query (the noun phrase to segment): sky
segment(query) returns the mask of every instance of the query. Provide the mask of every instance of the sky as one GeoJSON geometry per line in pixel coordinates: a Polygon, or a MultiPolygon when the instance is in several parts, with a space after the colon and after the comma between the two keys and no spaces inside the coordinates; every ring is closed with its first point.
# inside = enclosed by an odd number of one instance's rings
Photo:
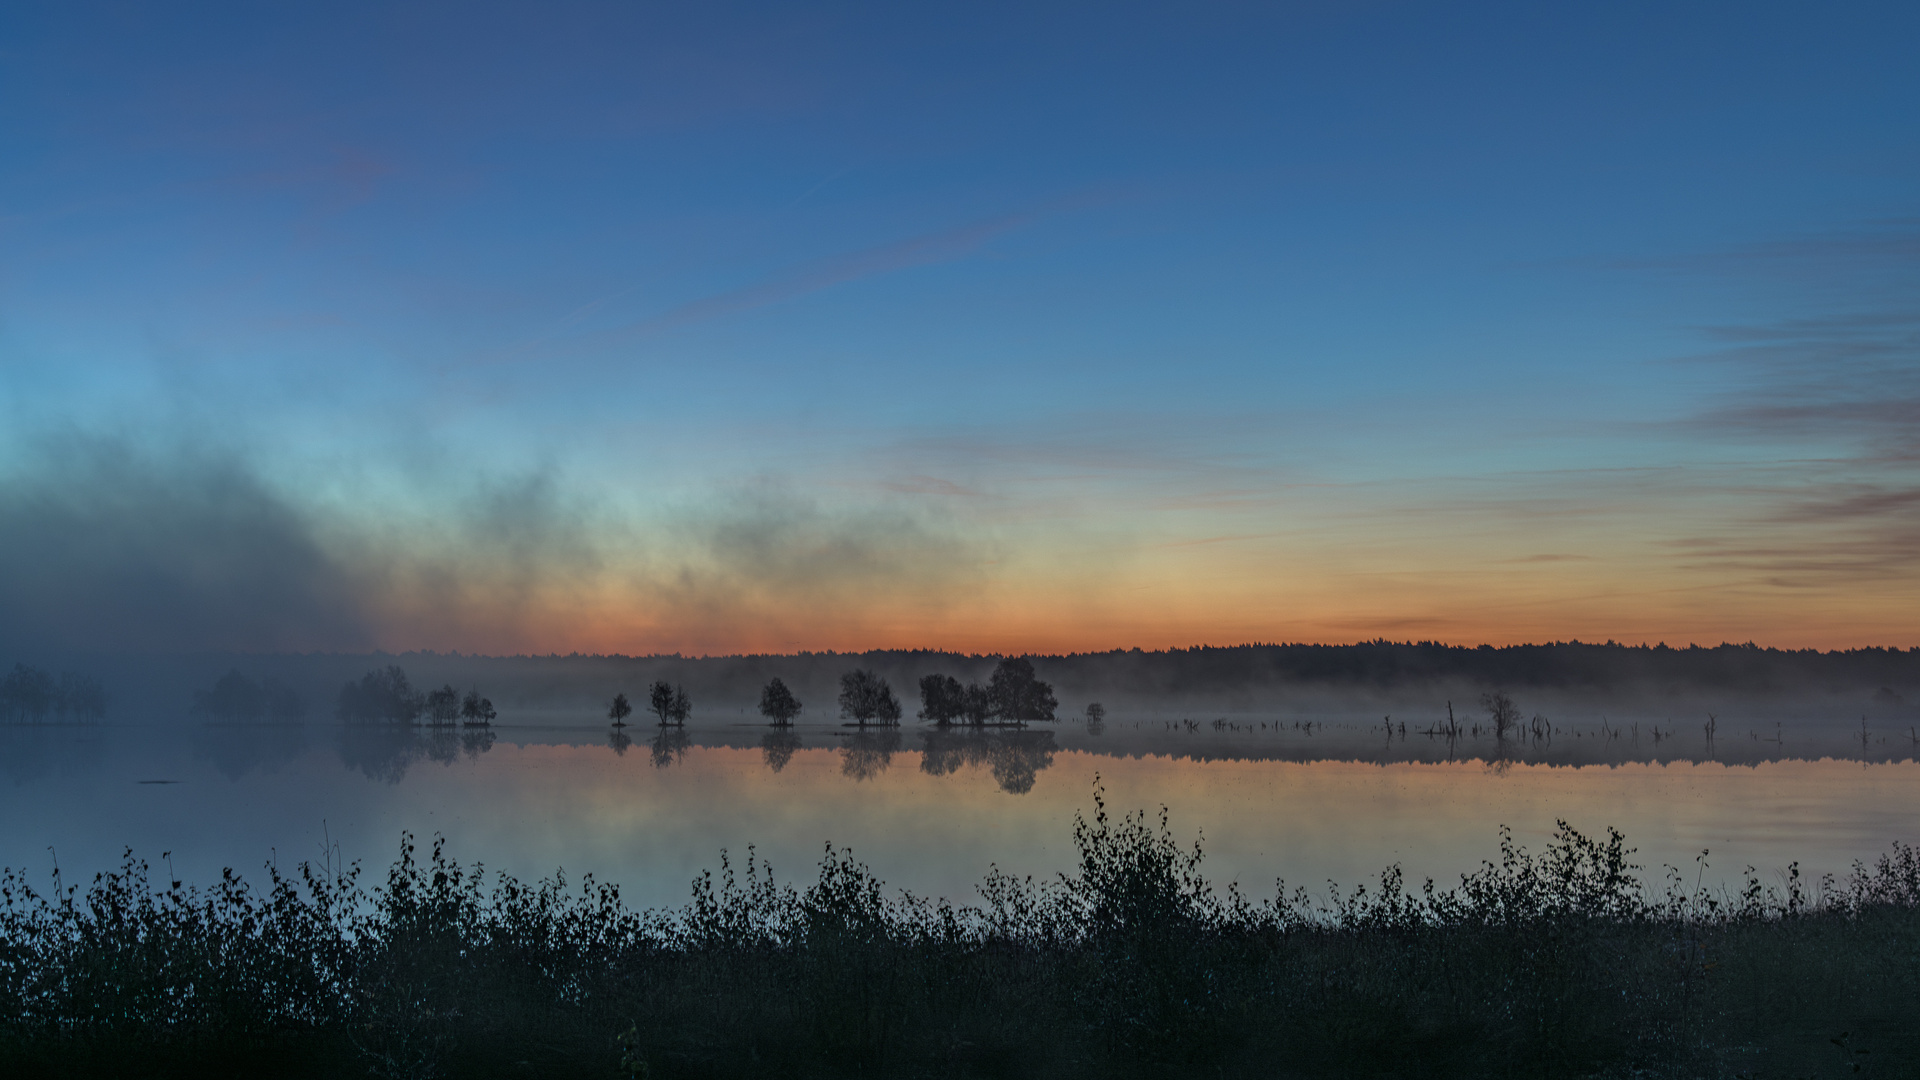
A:
{"type": "Polygon", "coordinates": [[[110,4],[18,2],[0,7],[0,652],[357,651],[709,653],[904,648],[1045,652],[1266,641],[1748,641],[1788,647],[1920,646],[1920,34],[1914,3],[611,4],[110,4]]]}

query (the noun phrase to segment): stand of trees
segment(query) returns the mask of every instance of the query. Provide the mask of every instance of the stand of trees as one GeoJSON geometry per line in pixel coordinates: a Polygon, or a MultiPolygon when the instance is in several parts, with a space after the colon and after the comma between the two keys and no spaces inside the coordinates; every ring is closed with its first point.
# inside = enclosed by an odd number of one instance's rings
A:
{"type": "Polygon", "coordinates": [[[0,683],[0,719],[10,723],[43,722],[51,715],[58,720],[97,721],[104,718],[108,697],[99,682],[91,677],[72,672],[62,673],[58,676],[37,667],[16,663],[13,669],[0,683]]]}
{"type": "Polygon", "coordinates": [[[211,689],[195,691],[193,712],[226,723],[269,721],[280,722],[296,722],[305,718],[306,704],[293,689],[271,677],[257,683],[233,668],[218,680],[211,689]]]}
{"type": "Polygon", "coordinates": [[[615,695],[612,701],[607,715],[614,727],[624,726],[626,717],[632,713],[632,708],[623,691],[615,695]]]}
{"type": "Polygon", "coordinates": [[[489,726],[498,715],[490,700],[482,696],[475,690],[469,690],[461,705],[461,714],[464,726],[489,726]]]}
{"type": "Polygon", "coordinates": [[[760,699],[759,710],[774,726],[787,727],[803,710],[803,706],[780,678],[774,677],[764,688],[760,699]]]}
{"type": "Polygon", "coordinates": [[[658,718],[659,726],[683,726],[691,714],[691,704],[689,696],[683,686],[675,686],[663,681],[657,681],[650,687],[649,710],[658,718]]]}
{"type": "Polygon", "coordinates": [[[901,705],[885,679],[866,669],[856,669],[842,675],[838,701],[843,717],[853,719],[862,726],[876,723],[891,726],[898,724],[902,715],[901,705]]]}
{"type": "Polygon", "coordinates": [[[426,709],[430,722],[436,726],[451,726],[460,716],[460,694],[449,684],[445,684],[442,688],[428,692],[426,699],[426,709]]]}
{"type": "Polygon", "coordinates": [[[943,727],[962,720],[976,726],[983,726],[990,720],[1022,725],[1033,720],[1054,721],[1058,702],[1051,685],[1037,678],[1031,662],[1023,658],[1010,658],[999,663],[986,686],[975,684],[963,685],[950,675],[930,674],[919,680],[923,706],[918,715],[943,727]]]}
{"type": "Polygon", "coordinates": [[[414,689],[403,669],[395,665],[367,672],[358,680],[344,684],[336,701],[336,717],[345,723],[414,723],[424,715],[436,726],[450,726],[462,718],[470,726],[487,726],[498,716],[491,701],[470,689],[464,697],[450,684],[424,694],[414,689]]]}
{"type": "Polygon", "coordinates": [[[367,672],[359,681],[344,684],[336,702],[336,716],[346,723],[411,723],[419,717],[426,707],[424,695],[414,690],[404,671],[399,666],[391,665],[385,668],[367,672]]]}

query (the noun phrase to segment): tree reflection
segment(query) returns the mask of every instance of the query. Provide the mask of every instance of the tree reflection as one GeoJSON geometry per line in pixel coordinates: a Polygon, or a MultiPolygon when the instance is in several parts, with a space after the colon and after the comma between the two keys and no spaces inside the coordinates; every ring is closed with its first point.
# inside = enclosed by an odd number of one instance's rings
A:
{"type": "Polygon", "coordinates": [[[1002,790],[1011,794],[1025,794],[1033,788],[1038,772],[1051,766],[1055,749],[1053,731],[1015,731],[1000,734],[989,758],[994,778],[1002,790]]]}
{"type": "Polygon", "coordinates": [[[847,742],[841,748],[843,775],[862,781],[874,778],[889,767],[892,755],[901,748],[902,740],[901,733],[896,729],[886,729],[857,731],[846,736],[847,742]]]}
{"type": "Polygon", "coordinates": [[[1038,772],[1051,766],[1056,747],[1053,732],[1013,730],[990,732],[975,730],[936,730],[923,732],[922,770],[932,776],[950,776],[964,766],[988,765],[1000,789],[1012,794],[1025,794],[1033,788],[1038,772]]]}
{"type": "Polygon", "coordinates": [[[666,768],[682,760],[690,743],[690,738],[682,727],[663,727],[650,743],[651,759],[652,765],[657,768],[666,768]]]}
{"type": "Polygon", "coordinates": [[[461,746],[464,753],[470,760],[474,760],[491,749],[497,736],[489,729],[463,732],[460,737],[461,746]]]}
{"type": "Polygon", "coordinates": [[[354,725],[343,726],[339,732],[338,753],[343,765],[350,769],[356,769],[368,778],[394,784],[399,783],[419,754],[418,737],[411,728],[385,725],[354,725]]]}
{"type": "Polygon", "coordinates": [[[616,728],[610,732],[608,741],[609,745],[618,756],[622,756],[632,744],[632,739],[622,730],[616,728]]]}
{"type": "Polygon", "coordinates": [[[337,746],[338,754],[343,765],[372,779],[391,784],[399,783],[415,763],[424,760],[450,766],[464,756],[473,761],[491,749],[496,735],[489,729],[462,731],[443,727],[422,730],[409,725],[387,724],[346,724],[340,729],[337,746]]]}
{"type": "Polygon", "coordinates": [[[287,724],[206,724],[194,730],[191,739],[193,757],[208,762],[229,779],[237,781],[253,771],[272,772],[295,759],[306,748],[303,727],[287,724]]]}
{"type": "Polygon", "coordinates": [[[989,736],[978,731],[931,730],[920,733],[923,741],[922,771],[932,776],[948,776],[965,766],[982,764],[987,760],[989,736]]]}
{"type": "Polygon", "coordinates": [[[788,764],[794,753],[802,745],[800,736],[788,727],[767,733],[762,739],[761,744],[766,764],[772,772],[778,773],[788,764]]]}
{"type": "Polygon", "coordinates": [[[105,759],[108,743],[96,734],[80,735],[75,729],[35,728],[16,728],[0,725],[0,776],[17,785],[52,777],[71,778],[98,768],[105,759]]]}

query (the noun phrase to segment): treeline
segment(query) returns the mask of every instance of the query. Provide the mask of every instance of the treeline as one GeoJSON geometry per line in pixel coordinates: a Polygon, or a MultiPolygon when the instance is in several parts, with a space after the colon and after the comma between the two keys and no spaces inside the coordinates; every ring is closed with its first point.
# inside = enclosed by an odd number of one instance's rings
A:
{"type": "Polygon", "coordinates": [[[57,722],[78,721],[96,722],[104,718],[108,704],[108,697],[102,684],[95,678],[71,671],[58,674],[33,666],[17,663],[0,682],[0,723],[42,723],[51,718],[57,722]]]}
{"type": "MultiPolygon", "coordinates": [[[[1136,701],[1169,698],[1223,708],[1259,708],[1292,691],[1445,688],[1445,693],[1487,690],[1597,692],[1711,692],[1716,694],[1857,693],[1863,706],[1884,686],[1910,702],[1920,701],[1920,649],[1872,648],[1828,652],[1733,645],[1678,647],[1569,642],[1495,647],[1422,642],[1375,641],[1341,645],[1269,644],[1026,656],[1038,675],[1077,713],[1085,700],[1136,701]]],[[[420,653],[385,657],[318,656],[270,658],[284,678],[297,685],[332,686],[373,666],[402,665],[429,684],[488,685],[495,702],[604,704],[613,690],[667,681],[716,709],[753,708],[758,691],[777,677],[799,698],[817,704],[836,700],[840,678],[850,669],[866,670],[888,680],[898,693],[932,671],[986,686],[1003,656],[920,650],[875,650],[866,652],[704,657],[570,655],[489,657],[420,653]]]]}
{"type": "Polygon", "coordinates": [[[1045,658],[1046,669],[1058,679],[1082,686],[1112,686],[1116,692],[1151,694],[1193,692],[1277,684],[1315,684],[1392,688],[1453,681],[1488,687],[1562,688],[1575,690],[1696,689],[1759,693],[1920,687],[1920,648],[1867,648],[1830,651],[1773,649],[1749,643],[1680,647],[1569,642],[1499,646],[1377,640],[1354,644],[1256,644],[1157,651],[1123,650],[1045,658]]]}
{"type": "Polygon", "coordinates": [[[754,1077],[1621,1077],[1909,1075],[1919,1055],[1920,856],[1906,846],[1844,880],[1762,882],[1752,874],[1732,892],[1696,888],[1690,875],[1645,883],[1618,833],[1594,840],[1564,826],[1538,855],[1503,840],[1501,858],[1447,886],[1411,888],[1393,868],[1374,886],[1255,902],[1204,877],[1202,855],[1141,814],[1111,818],[1096,796],[1093,815],[1074,820],[1078,866],[1047,883],[990,872],[970,906],[895,896],[849,855],[831,850],[806,888],[779,887],[763,862],[701,875],[685,908],[636,912],[607,884],[484,878],[436,845],[424,861],[404,838],[399,859],[372,888],[341,864],[269,867],[258,890],[230,871],[209,889],[153,881],[135,860],[79,891],[56,878],[44,894],[13,870],[0,876],[0,1071],[9,1077],[139,1075],[754,1077]]]}

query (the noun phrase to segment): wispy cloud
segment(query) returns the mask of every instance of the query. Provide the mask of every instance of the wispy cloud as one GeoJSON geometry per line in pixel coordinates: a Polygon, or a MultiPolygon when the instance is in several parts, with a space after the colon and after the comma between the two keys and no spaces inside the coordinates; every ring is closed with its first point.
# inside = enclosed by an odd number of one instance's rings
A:
{"type": "Polygon", "coordinates": [[[642,334],[664,331],[784,302],[853,281],[916,267],[952,261],[973,253],[991,239],[1031,222],[1036,214],[1024,213],[1005,215],[799,265],[750,286],[704,297],[627,325],[617,333],[642,334]]]}
{"type": "Polygon", "coordinates": [[[636,293],[640,286],[630,286],[580,304],[561,318],[546,334],[461,359],[455,367],[507,365],[649,337],[794,300],[852,282],[914,268],[956,261],[971,255],[997,237],[1019,229],[1059,208],[1052,208],[1005,214],[790,266],[749,285],[701,297],[648,316],[599,330],[576,329],[615,301],[636,293]]]}

